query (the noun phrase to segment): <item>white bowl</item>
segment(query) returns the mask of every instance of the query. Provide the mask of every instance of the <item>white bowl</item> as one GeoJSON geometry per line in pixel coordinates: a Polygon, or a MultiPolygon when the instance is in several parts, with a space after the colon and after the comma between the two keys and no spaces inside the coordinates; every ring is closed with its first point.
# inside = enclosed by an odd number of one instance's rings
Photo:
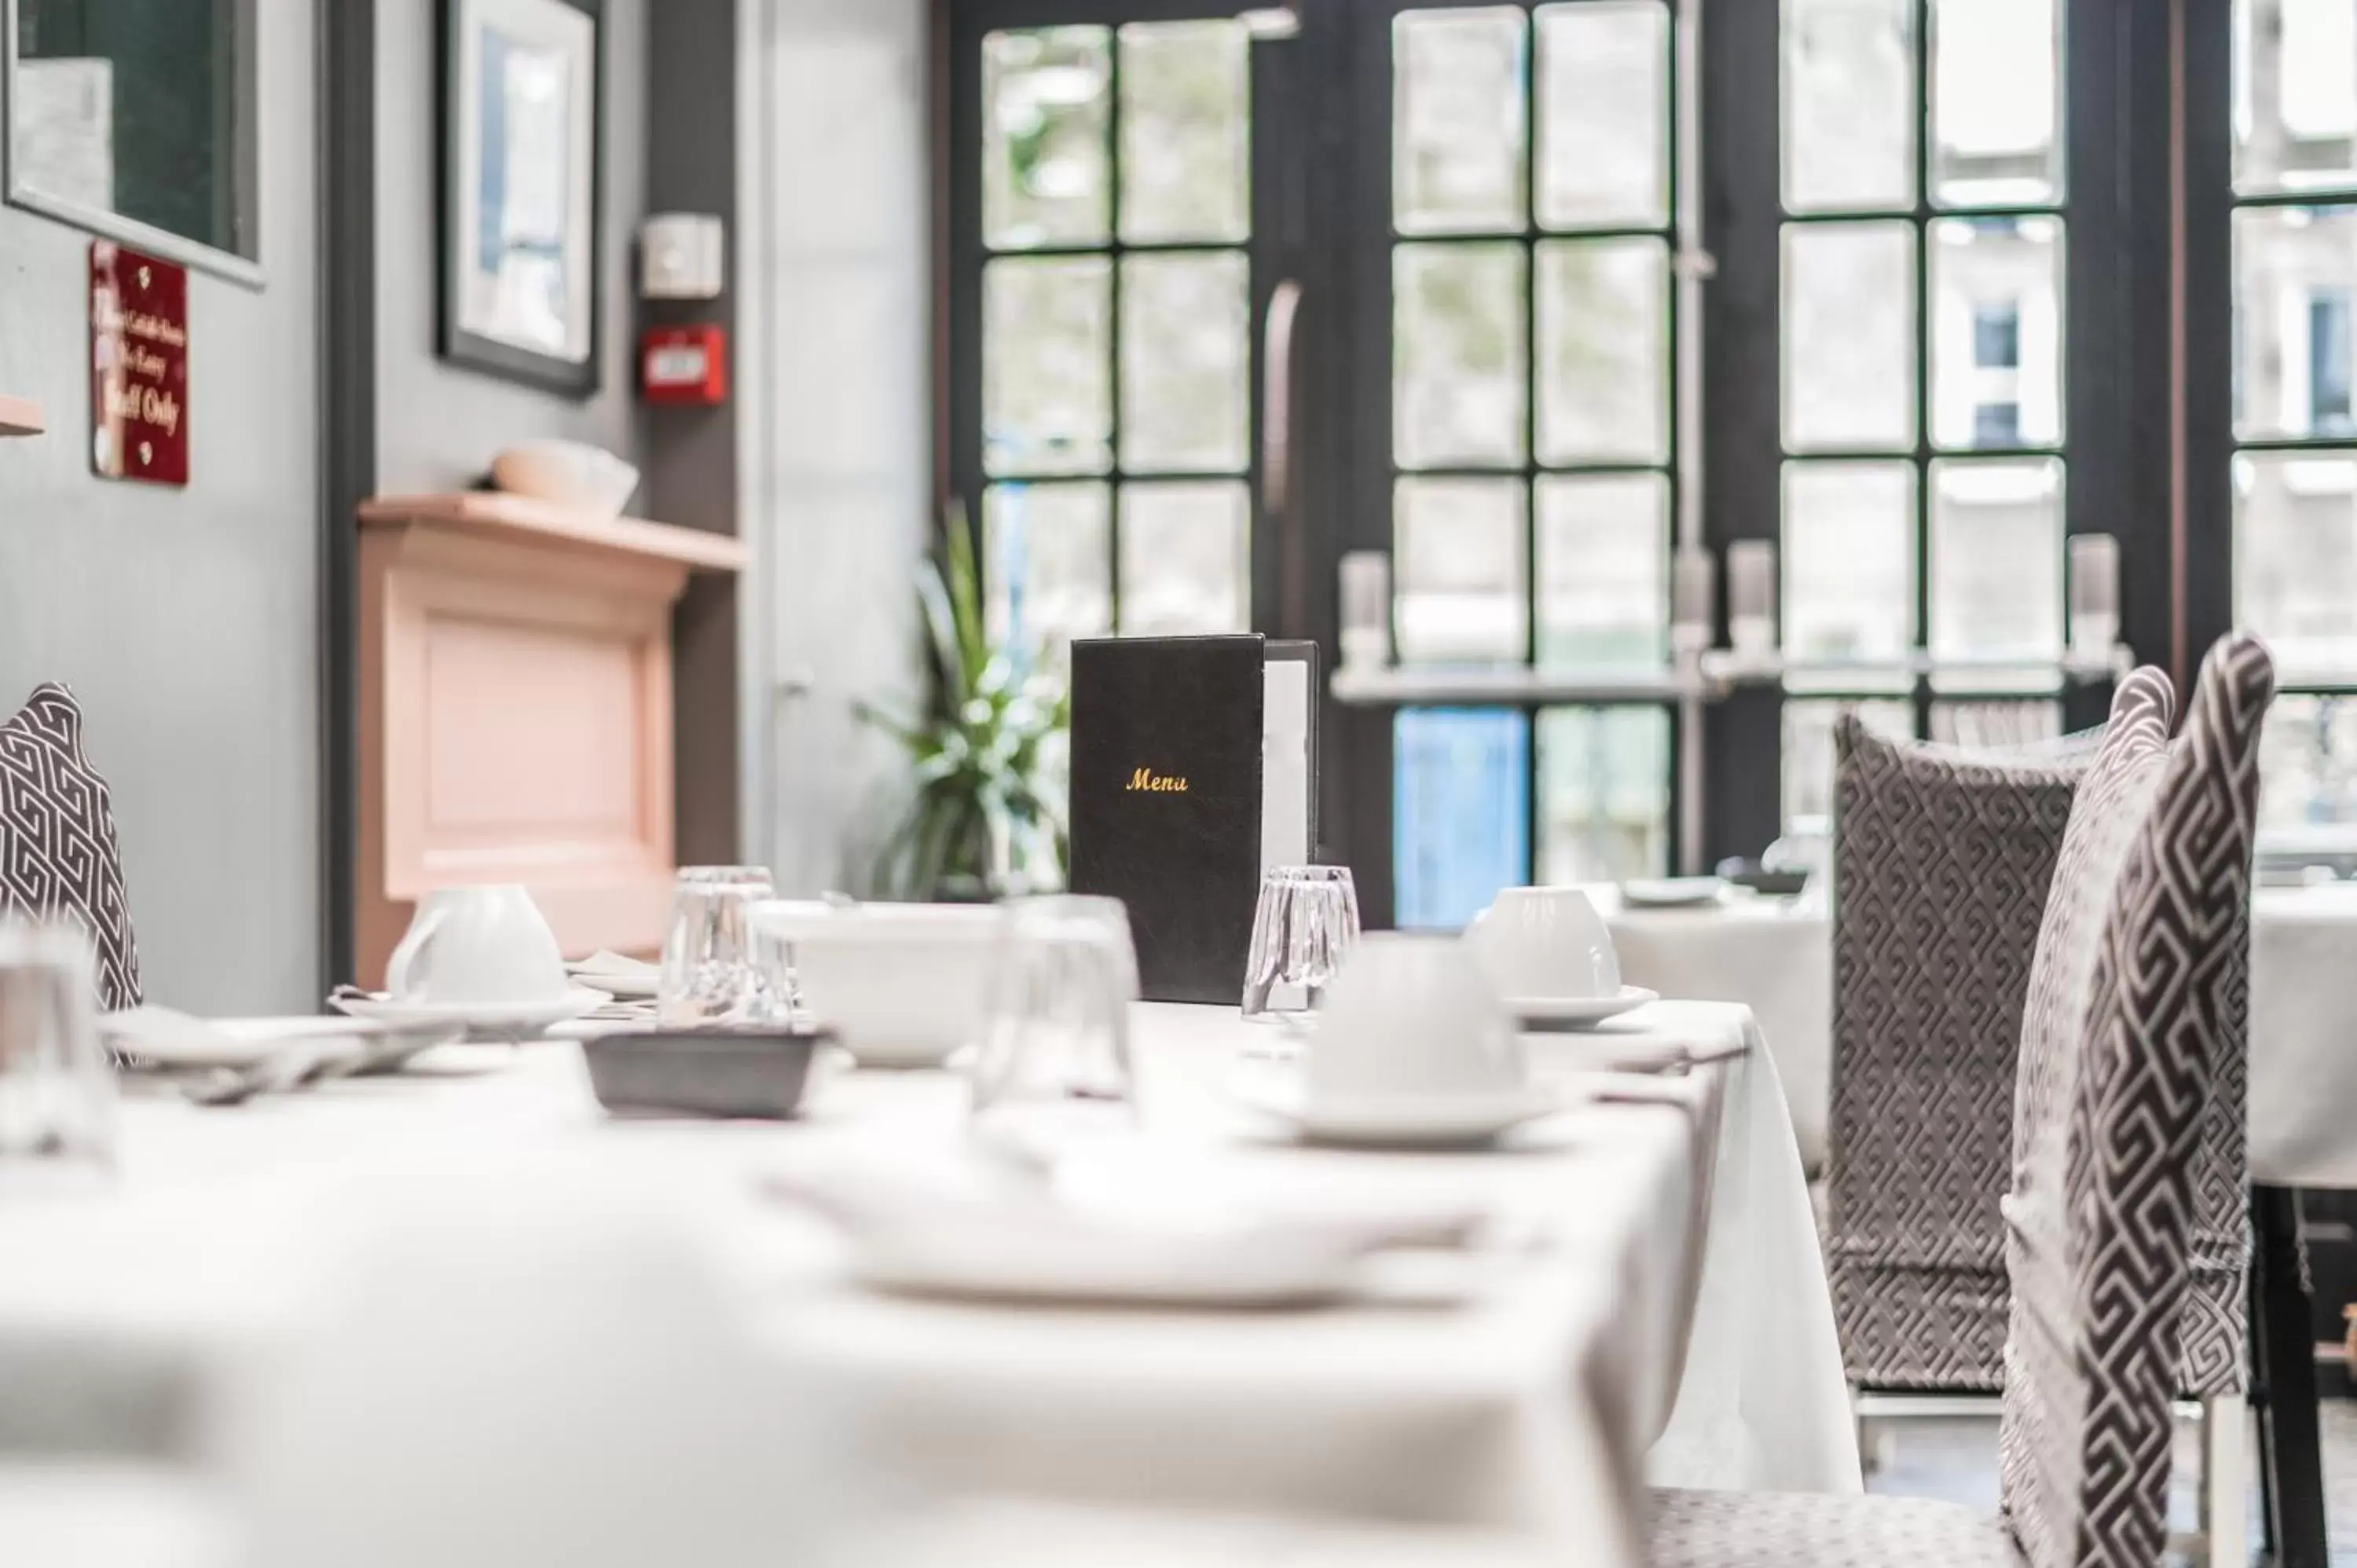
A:
{"type": "Polygon", "coordinates": [[[630,463],[601,448],[586,444],[556,439],[529,441],[500,452],[491,464],[492,479],[500,490],[546,501],[608,519],[619,516],[639,486],[640,470],[630,463]]]}
{"type": "Polygon", "coordinates": [[[983,1017],[985,992],[1001,914],[992,906],[874,904],[844,908],[781,900],[756,906],[751,918],[759,929],[792,943],[803,1003],[817,1022],[835,1029],[842,1044],[863,1067],[936,1068],[976,1036],[983,1017]]]}

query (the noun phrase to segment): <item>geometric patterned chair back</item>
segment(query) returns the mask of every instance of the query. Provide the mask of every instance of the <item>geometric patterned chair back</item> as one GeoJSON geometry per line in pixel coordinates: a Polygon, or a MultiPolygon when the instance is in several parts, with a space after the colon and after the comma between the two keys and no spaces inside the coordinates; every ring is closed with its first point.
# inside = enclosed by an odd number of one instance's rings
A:
{"type": "Polygon", "coordinates": [[[2012,1289],[2000,1456],[2003,1515],[2029,1568],[2151,1568],[2165,1548],[2173,1398],[2179,1384],[2179,1345],[2197,1254],[2198,1172],[2220,1069],[2243,1049],[2240,1023],[2261,725],[2274,689],[2272,663],[2255,639],[2224,639],[2204,660],[2181,739],[2167,742],[2168,682],[2138,673],[2117,694],[2113,726],[2073,816],[2041,936],[2020,1090],[2022,1131],[2002,1215],[2012,1289]]]}
{"type": "Polygon", "coordinates": [[[1854,1386],[1879,1389],[1996,1391],[2003,1384],[2007,1296],[2000,1198],[2009,1180],[2017,1058],[2038,933],[2077,784],[2095,755],[2087,745],[1987,751],[1886,738],[1847,714],[1838,721],[1833,847],[1834,983],[1827,1187],[1826,1260],[1847,1374],[1854,1386]]]}
{"type": "MultiPolygon", "coordinates": [[[[2158,669],[2146,666],[2132,672],[2116,690],[2103,747],[2080,786],[2041,928],[2025,1016],[2014,1118],[2012,1187],[2018,1189],[2033,1162],[2052,1159],[2069,1114],[2068,1072],[2089,999],[2095,936],[2143,816],[2143,795],[2157,788],[2157,755],[2167,740],[2173,705],[2171,683],[2158,669]]],[[[2188,1249],[2191,1284],[2179,1337],[2177,1390],[2194,1398],[2241,1392],[2247,1380],[2248,1222],[2247,1120],[2249,926],[2247,902],[2238,904],[2219,960],[2221,993],[2210,1099],[2192,1172],[2194,1204],[2188,1249]]],[[[2255,642],[2244,658],[2266,656],[2255,642]]]]}

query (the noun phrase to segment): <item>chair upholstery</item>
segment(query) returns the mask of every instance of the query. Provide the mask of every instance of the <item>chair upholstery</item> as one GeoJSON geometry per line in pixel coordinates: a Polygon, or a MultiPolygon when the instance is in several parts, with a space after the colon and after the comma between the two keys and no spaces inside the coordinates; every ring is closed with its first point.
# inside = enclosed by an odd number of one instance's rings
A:
{"type": "Polygon", "coordinates": [[[1834,854],[1834,995],[1827,1187],[1827,1264],[1846,1364],[1853,1384],[1879,1389],[1994,1391],[2001,1386],[2007,1302],[1998,1198],[2008,1180],[2015,1066],[2040,924],[2078,780],[2093,759],[2085,746],[1985,752],[1885,738],[1847,714],[1838,724],[1834,854]]]}
{"type": "Polygon", "coordinates": [[[2021,1093],[2024,1122],[2005,1211],[2013,1298],[2000,1466],[2006,1513],[2031,1568],[2137,1568],[2158,1562],[2164,1543],[2174,1394],[2187,1331],[2217,1331],[2193,1303],[2194,1268],[2219,1265],[2202,1233],[2216,1088],[2244,1052],[2249,886],[2256,813],[2260,730],[2275,688],[2271,660],[2255,638],[2223,639],[2204,660],[2180,740],[2164,744],[2166,708],[2131,711],[2100,758],[2051,901],[2021,1093]]]}
{"type": "MultiPolygon", "coordinates": [[[[1835,830],[1835,988],[1827,1247],[1835,1305],[1851,1381],[1866,1388],[1994,1391],[2005,1385],[2002,1353],[2008,1306],[1998,1197],[2011,1182],[2026,1110],[2017,1057],[2066,1035],[2077,1013],[2053,1005],[2062,977],[2042,955],[2061,866],[2074,857],[2099,863],[2104,886],[2118,865],[2131,813],[2104,810],[2079,818],[2071,804],[2105,768],[2166,736],[2173,704],[2167,676],[2147,666],[2122,682],[2104,729],[2029,746],[1968,751],[1886,739],[1846,719],[1840,734],[1843,795],[1835,830]],[[1971,897],[1921,899],[1913,889],[1970,881],[1971,897]],[[1926,950],[1913,974],[1910,960],[1902,918],[1926,950]]],[[[2193,1247],[2194,1296],[2180,1352],[2179,1391],[2197,1398],[2241,1391],[2247,1370],[2247,920],[2230,942],[2226,1037],[2195,1178],[2200,1198],[2193,1247]]]]}
{"type": "Polygon", "coordinates": [[[22,708],[0,725],[0,915],[70,923],[86,934],[93,947],[96,1004],[102,1012],[135,1006],[142,1001],[138,953],[126,899],[110,788],[83,753],[81,709],[64,686],[46,682],[32,693],[22,708]]]}
{"type": "Polygon", "coordinates": [[[1929,1499],[1873,1496],[1851,1498],[1819,1494],[1671,1490],[1655,1493],[1650,1551],[1656,1568],[2020,1568],[2011,1538],[2000,1522],[1956,1504],[1929,1499]]]}
{"type": "Polygon", "coordinates": [[[2167,688],[2123,691],[2088,796],[2072,816],[2072,854],[2039,945],[2040,1034],[2021,1062],[2025,1144],[2002,1209],[2012,1285],[2001,1459],[2002,1519],[1978,1525],[1961,1510],[1933,1503],[1680,1492],[1656,1493],[1652,1560],[1663,1568],[1889,1563],[1908,1568],[2020,1562],[2031,1568],[2154,1568],[2165,1546],[2169,1444],[2180,1325],[2191,1281],[2200,1164],[2219,1069],[2242,1045],[2235,1033],[2256,799],[2258,734],[2274,687],[2271,663],[2253,639],[2226,639],[2206,660],[2184,737],[2166,744],[2167,688]]]}

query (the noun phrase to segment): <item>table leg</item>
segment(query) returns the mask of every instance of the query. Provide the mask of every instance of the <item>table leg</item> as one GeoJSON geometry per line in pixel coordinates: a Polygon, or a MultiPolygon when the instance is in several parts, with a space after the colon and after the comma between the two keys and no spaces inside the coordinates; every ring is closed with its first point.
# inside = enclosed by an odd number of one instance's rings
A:
{"type": "Polygon", "coordinates": [[[2295,1189],[2255,1185],[2252,1193],[2256,1308],[2252,1325],[2263,1379],[2264,1455],[2271,1471],[2272,1516],[2268,1521],[2279,1568],[2328,1568],[2311,1305],[2300,1269],[2298,1195],[2295,1189]]]}

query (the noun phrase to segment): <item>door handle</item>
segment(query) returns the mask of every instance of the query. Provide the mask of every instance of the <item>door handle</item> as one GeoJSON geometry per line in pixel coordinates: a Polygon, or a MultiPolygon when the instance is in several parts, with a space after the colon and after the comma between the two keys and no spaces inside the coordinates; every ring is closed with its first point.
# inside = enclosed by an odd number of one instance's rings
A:
{"type": "Polygon", "coordinates": [[[1272,291],[1264,325],[1262,511],[1278,539],[1275,630],[1279,636],[1300,637],[1307,631],[1305,539],[1299,519],[1295,516],[1294,415],[1295,346],[1303,288],[1297,279],[1280,279],[1272,291]]]}

